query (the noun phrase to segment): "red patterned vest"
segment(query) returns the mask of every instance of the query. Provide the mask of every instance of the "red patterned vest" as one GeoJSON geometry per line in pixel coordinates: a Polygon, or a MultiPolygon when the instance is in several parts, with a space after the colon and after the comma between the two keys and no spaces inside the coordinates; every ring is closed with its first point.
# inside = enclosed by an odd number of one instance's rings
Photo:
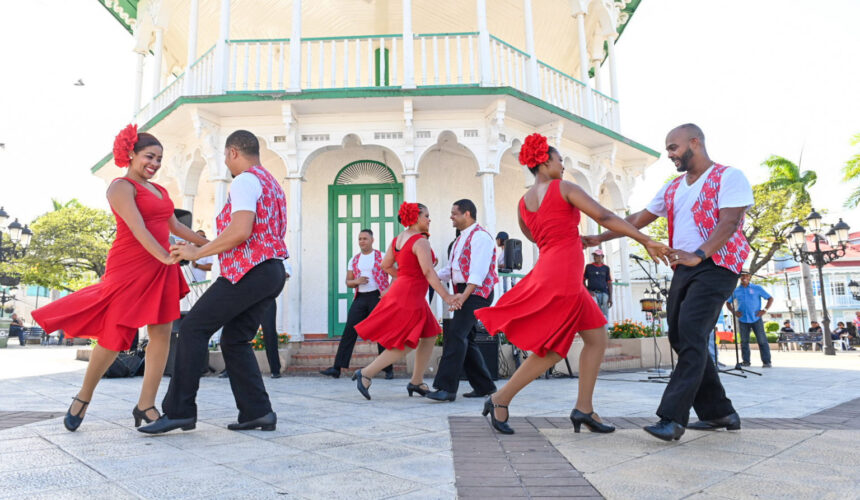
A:
{"type": "MultiPolygon", "coordinates": [[[[493,291],[494,287],[499,280],[496,268],[496,248],[493,244],[493,254],[488,271],[480,287],[477,287],[473,293],[483,298],[488,298],[493,291]]],[[[481,231],[489,235],[489,233],[478,224],[465,240],[460,256],[458,260],[461,272],[468,283],[471,260],[471,240],[475,233],[481,231]]]]}
{"type": "MultiPolygon", "coordinates": [[[[719,210],[718,203],[721,180],[723,174],[728,167],[715,163],[704,183],[697,199],[692,208],[693,216],[699,234],[705,241],[709,238],[716,226],[719,219],[719,210]]],[[[739,227],[724,246],[710,257],[718,265],[739,274],[746,259],[750,252],[750,247],[742,231],[743,218],[739,227]]],[[[674,179],[667,188],[664,197],[668,213],[669,246],[673,246],[674,218],[674,196],[681,181],[685,178],[685,174],[674,179]]]]}
{"type": "MultiPolygon", "coordinates": [[[[372,270],[372,274],[380,292],[384,292],[389,286],[388,274],[383,271],[381,265],[383,257],[380,251],[374,249],[374,265],[372,270]]],[[[351,262],[351,266],[355,279],[361,276],[358,266],[359,259],[362,254],[358,253],[353,258],[351,262]]],[[[356,297],[358,293],[358,287],[356,287],[356,297]]]]}
{"type": "MultiPolygon", "coordinates": [[[[267,260],[274,258],[284,259],[288,257],[285,241],[287,212],[284,192],[274,177],[260,165],[249,168],[246,172],[256,176],[262,187],[262,195],[257,201],[254,225],[251,236],[236,247],[219,254],[220,274],[235,284],[249,271],[255,266],[267,260]]],[[[222,233],[231,221],[231,200],[228,194],[227,202],[215,220],[218,234],[222,233]]]]}

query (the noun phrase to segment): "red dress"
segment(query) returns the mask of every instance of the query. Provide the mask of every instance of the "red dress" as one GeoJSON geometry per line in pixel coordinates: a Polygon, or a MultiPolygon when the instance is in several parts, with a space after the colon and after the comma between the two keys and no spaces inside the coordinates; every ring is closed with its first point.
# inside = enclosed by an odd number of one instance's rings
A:
{"type": "MultiPolygon", "coordinates": [[[[122,218],[114,211],[117,227],[116,237],[108,253],[105,273],[99,282],[33,311],[32,318],[47,332],[63,329],[67,337],[96,338],[100,346],[113,351],[128,350],[139,327],[150,324],[168,323],[180,317],[179,300],[188,293],[189,289],[178,265],[165,265],[148,252],[138,241],[122,218]]],[[[135,202],[147,228],[153,236],[165,249],[169,248],[169,233],[168,220],[173,214],[174,206],[165,189],[153,183],[162,195],[161,200],[144,186],[127,178],[122,179],[135,185],[135,202]]]]}
{"type": "Polygon", "coordinates": [[[527,210],[523,198],[519,204],[520,214],[539,248],[539,258],[533,270],[499,299],[496,305],[475,311],[475,315],[492,335],[502,331],[511,343],[524,350],[544,356],[551,350],[566,358],[576,332],[605,326],[606,320],[596,303],[583,285],[584,258],[578,227],[581,213],[561,196],[560,181],[552,181],[538,210],[534,213],[527,210]]]}
{"type": "Polygon", "coordinates": [[[406,347],[415,348],[420,338],[433,337],[441,333],[441,328],[430,308],[426,299],[428,283],[421,268],[416,255],[412,252],[412,246],[424,235],[416,234],[409,238],[400,250],[396,249],[396,238],[392,243],[398,268],[397,276],[378,304],[367,318],[355,326],[356,332],[362,339],[377,342],[385,348],[402,350],[406,347]]]}

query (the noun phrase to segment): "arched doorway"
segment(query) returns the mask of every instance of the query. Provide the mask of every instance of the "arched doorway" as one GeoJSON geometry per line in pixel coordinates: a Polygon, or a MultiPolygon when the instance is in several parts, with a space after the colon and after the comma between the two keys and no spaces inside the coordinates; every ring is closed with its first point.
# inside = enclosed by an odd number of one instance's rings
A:
{"type": "Polygon", "coordinates": [[[403,196],[402,184],[398,183],[392,170],[382,162],[370,160],[360,160],[345,165],[338,173],[329,189],[328,217],[329,221],[329,313],[329,337],[342,335],[349,307],[353,299],[354,291],[346,286],[345,282],[348,262],[359,250],[357,241],[359,231],[369,227],[373,232],[377,248],[384,253],[398,232],[397,212],[403,196]]]}

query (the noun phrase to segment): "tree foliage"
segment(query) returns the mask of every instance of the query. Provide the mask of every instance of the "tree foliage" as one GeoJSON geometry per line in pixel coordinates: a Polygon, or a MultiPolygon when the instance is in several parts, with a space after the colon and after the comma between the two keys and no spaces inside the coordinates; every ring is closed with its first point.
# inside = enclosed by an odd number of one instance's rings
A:
{"type": "MultiPolygon", "coordinates": [[[[845,202],[845,208],[857,208],[860,204],[860,151],[847,161],[843,168],[843,180],[847,182],[852,182],[857,181],[858,183],[845,202]]],[[[855,146],[860,145],[860,134],[856,134],[850,143],[855,146]]]]}
{"type": "Polygon", "coordinates": [[[772,155],[761,164],[769,169],[769,179],[765,182],[775,188],[781,189],[793,198],[802,203],[810,203],[810,198],[808,189],[816,183],[817,179],[817,174],[812,171],[801,171],[798,165],[783,157],[775,155],[772,155]]]}
{"type": "Polygon", "coordinates": [[[74,200],[63,205],[55,203],[55,210],[44,214],[34,221],[31,227],[34,233],[28,252],[24,257],[7,265],[3,271],[20,275],[23,283],[42,286],[52,289],[73,291],[93,283],[104,274],[107,254],[115,236],[115,223],[112,215],[106,211],[85,206],[74,200]]]}
{"type": "Polygon", "coordinates": [[[803,219],[811,210],[810,201],[794,194],[787,188],[767,182],[753,186],[753,192],[755,204],[747,211],[743,231],[751,247],[751,253],[748,260],[750,271],[755,273],[764,266],[782,249],[786,247],[788,241],[789,233],[797,221],[803,219]]]}

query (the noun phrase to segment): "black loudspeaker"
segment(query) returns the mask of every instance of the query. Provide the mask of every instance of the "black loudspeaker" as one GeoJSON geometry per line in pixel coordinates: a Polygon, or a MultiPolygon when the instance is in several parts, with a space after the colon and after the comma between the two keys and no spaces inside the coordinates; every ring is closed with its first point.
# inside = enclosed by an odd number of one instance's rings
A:
{"type": "Polygon", "coordinates": [[[504,250],[503,269],[508,270],[522,270],[522,242],[518,239],[508,239],[505,243],[504,250]]]}
{"type": "Polygon", "coordinates": [[[499,379],[499,358],[500,340],[498,336],[491,336],[479,323],[475,341],[481,353],[493,381],[499,379]]]}
{"type": "Polygon", "coordinates": [[[179,222],[188,227],[192,228],[193,219],[192,218],[192,213],[189,211],[181,209],[174,209],[174,214],[179,221],[179,222]]]}

